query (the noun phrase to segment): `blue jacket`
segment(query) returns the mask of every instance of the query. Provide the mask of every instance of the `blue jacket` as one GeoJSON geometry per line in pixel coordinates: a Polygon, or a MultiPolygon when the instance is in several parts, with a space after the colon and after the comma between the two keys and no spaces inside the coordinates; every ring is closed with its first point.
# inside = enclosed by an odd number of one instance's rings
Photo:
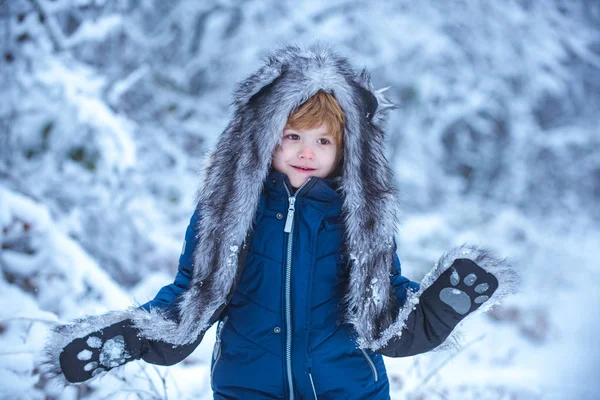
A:
{"type": "MultiPolygon", "coordinates": [[[[342,322],[344,309],[342,302],[347,282],[347,255],[344,250],[344,224],[341,216],[342,200],[332,181],[313,177],[294,194],[286,175],[273,171],[265,182],[258,208],[245,264],[235,291],[219,322],[211,369],[212,385],[216,399],[289,399],[292,390],[296,399],[336,399],[389,399],[389,384],[382,355],[357,347],[351,326],[342,322]],[[295,198],[295,209],[290,234],[285,232],[290,198],[293,194],[295,198]]],[[[162,288],[153,300],[142,307],[173,308],[178,298],[188,286],[192,277],[192,261],[199,215],[195,212],[187,228],[184,249],[179,261],[179,270],[174,282],[162,288]]],[[[419,285],[401,276],[400,261],[395,256],[391,282],[400,304],[405,301],[407,290],[418,290],[419,285]]]]}

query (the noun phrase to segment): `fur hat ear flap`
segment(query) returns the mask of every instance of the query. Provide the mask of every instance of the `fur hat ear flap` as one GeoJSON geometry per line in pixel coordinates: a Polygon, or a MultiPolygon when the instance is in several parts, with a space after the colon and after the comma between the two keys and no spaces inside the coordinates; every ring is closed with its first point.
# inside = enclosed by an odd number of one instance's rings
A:
{"type": "Polygon", "coordinates": [[[375,115],[378,105],[377,99],[373,93],[357,84],[361,99],[366,111],[366,117],[370,120],[375,115]]]}
{"type": "Polygon", "coordinates": [[[239,83],[234,96],[235,100],[234,104],[238,106],[238,107],[243,106],[248,103],[253,96],[254,96],[264,88],[274,82],[282,74],[283,70],[281,63],[274,58],[270,58],[267,64],[262,67],[255,73],[239,83]]]}
{"type": "Polygon", "coordinates": [[[375,90],[371,83],[370,78],[371,80],[370,74],[365,68],[358,77],[358,81],[360,89],[359,92],[364,92],[366,93],[362,96],[366,105],[369,120],[374,119],[372,120],[376,123],[383,121],[387,115],[388,111],[399,108],[399,106],[388,99],[383,94],[389,87],[377,90],[375,90]]]}

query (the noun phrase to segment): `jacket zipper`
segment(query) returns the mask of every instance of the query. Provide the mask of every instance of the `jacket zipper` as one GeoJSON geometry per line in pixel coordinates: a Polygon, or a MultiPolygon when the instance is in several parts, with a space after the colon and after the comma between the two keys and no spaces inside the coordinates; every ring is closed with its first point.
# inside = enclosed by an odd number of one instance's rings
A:
{"type": "Polygon", "coordinates": [[[306,182],[300,186],[293,197],[287,185],[284,181],[284,187],[288,196],[289,205],[288,212],[284,228],[284,232],[289,234],[288,235],[285,286],[285,304],[286,342],[286,370],[288,379],[289,399],[294,400],[294,388],[292,374],[291,354],[292,338],[291,303],[291,275],[292,259],[293,237],[292,233],[295,210],[295,205],[296,197],[304,187],[312,178],[308,178],[306,182]]]}
{"type": "Polygon", "coordinates": [[[314,399],[314,400],[318,400],[318,399],[314,382],[312,375],[312,358],[310,355],[307,360],[308,375],[311,385],[313,393],[314,399]]]}
{"type": "Polygon", "coordinates": [[[362,349],[360,349],[364,356],[372,371],[374,378],[375,382],[379,381],[378,380],[378,374],[374,363],[371,358],[365,350],[361,348],[362,349]]]}
{"type": "Polygon", "coordinates": [[[220,358],[221,354],[221,339],[223,328],[229,317],[225,316],[223,320],[218,324],[217,329],[216,338],[215,349],[213,353],[213,366],[211,372],[211,384],[213,380],[214,371],[220,358]]]}
{"type": "Polygon", "coordinates": [[[309,377],[313,392],[314,398],[315,400],[319,400],[318,399],[314,383],[312,376],[312,375],[309,371],[309,377]]]}

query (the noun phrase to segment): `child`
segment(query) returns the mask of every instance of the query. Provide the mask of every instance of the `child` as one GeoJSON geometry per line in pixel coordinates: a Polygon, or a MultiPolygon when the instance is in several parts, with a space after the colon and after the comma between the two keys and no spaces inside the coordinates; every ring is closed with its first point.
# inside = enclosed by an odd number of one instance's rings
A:
{"type": "Polygon", "coordinates": [[[211,374],[215,399],[389,399],[389,385],[382,356],[401,357],[427,352],[441,344],[461,320],[487,302],[487,306],[508,292],[515,280],[511,268],[479,248],[463,246],[447,253],[420,285],[401,276],[394,238],[398,224],[398,209],[391,171],[384,156],[384,134],[380,126],[384,113],[394,106],[370,86],[367,72],[357,75],[347,61],[327,49],[286,47],[274,53],[263,67],[240,84],[235,95],[233,120],[224,131],[209,162],[197,205],[188,226],[175,282],[161,289],[155,299],[136,309],[87,318],[55,328],[47,346],[44,374],[69,383],[80,383],[134,359],[162,365],[173,365],[192,353],[211,324],[218,322],[211,374]]]}

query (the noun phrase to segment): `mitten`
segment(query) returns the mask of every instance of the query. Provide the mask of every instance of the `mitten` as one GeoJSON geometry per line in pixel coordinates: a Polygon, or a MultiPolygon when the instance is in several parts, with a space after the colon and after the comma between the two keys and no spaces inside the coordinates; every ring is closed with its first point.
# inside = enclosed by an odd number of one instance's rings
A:
{"type": "Polygon", "coordinates": [[[420,297],[420,302],[434,313],[447,322],[452,321],[458,322],[477,309],[493,295],[499,284],[498,279],[491,273],[486,271],[470,259],[456,259],[450,268],[443,272],[423,293],[420,297]]]}
{"type": "Polygon", "coordinates": [[[59,357],[60,367],[66,380],[71,383],[79,383],[87,380],[101,373],[120,366],[129,361],[140,359],[145,348],[147,348],[146,340],[141,339],[138,335],[138,330],[133,327],[131,320],[124,320],[92,333],[82,338],[75,339],[65,346],[59,357]]]}
{"type": "Polygon", "coordinates": [[[193,352],[204,336],[204,331],[191,343],[183,345],[176,345],[156,339],[157,333],[167,328],[174,329],[176,322],[163,318],[164,325],[157,327],[158,318],[149,318],[150,313],[140,308],[119,312],[112,312],[107,314],[82,318],[69,324],[59,325],[53,328],[46,343],[39,368],[42,375],[59,386],[63,386],[73,383],[80,383],[101,375],[128,362],[139,359],[152,364],[168,366],[180,362],[193,352]]]}

